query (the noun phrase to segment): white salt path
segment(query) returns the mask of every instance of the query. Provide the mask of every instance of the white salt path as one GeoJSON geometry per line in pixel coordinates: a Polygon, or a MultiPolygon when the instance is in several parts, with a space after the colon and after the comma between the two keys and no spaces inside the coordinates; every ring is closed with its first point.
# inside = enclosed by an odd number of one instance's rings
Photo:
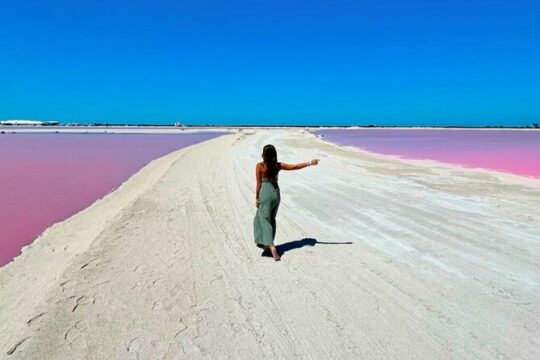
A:
{"type": "Polygon", "coordinates": [[[540,183],[481,171],[389,159],[328,144],[302,130],[246,130],[183,149],[150,163],[119,189],[68,220],[53,226],[14,262],[0,269],[0,358],[11,359],[196,359],[200,358],[291,359],[539,359],[540,352],[540,183]],[[280,263],[261,256],[252,239],[254,207],[254,167],[266,142],[275,144],[281,161],[292,162],[320,158],[320,166],[279,175],[283,200],[278,213],[277,243],[289,243],[280,263]]]}

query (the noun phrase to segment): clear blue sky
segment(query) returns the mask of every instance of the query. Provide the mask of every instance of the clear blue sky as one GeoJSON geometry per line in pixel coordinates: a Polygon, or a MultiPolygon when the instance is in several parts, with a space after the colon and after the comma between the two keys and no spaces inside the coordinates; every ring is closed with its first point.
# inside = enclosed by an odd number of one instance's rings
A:
{"type": "Polygon", "coordinates": [[[483,125],[524,125],[540,120],[540,1],[505,0],[391,1],[384,0],[362,1],[271,0],[227,1],[102,1],[2,0],[0,4],[0,118],[55,120],[68,122],[155,123],[278,124],[483,125]]]}

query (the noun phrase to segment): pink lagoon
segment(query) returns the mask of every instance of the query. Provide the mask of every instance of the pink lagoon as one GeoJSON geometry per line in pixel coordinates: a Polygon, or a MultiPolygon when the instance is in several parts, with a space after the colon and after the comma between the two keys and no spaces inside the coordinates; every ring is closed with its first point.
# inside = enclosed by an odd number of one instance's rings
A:
{"type": "Polygon", "coordinates": [[[222,134],[215,132],[199,132],[185,134],[0,134],[0,266],[6,264],[19,254],[22,247],[32,242],[49,226],[65,219],[88,206],[114,189],[145,165],[152,160],[184,147],[213,138],[222,134]]]}
{"type": "Polygon", "coordinates": [[[322,135],[324,139],[341,145],[352,146],[365,150],[381,154],[398,156],[410,159],[425,159],[472,168],[479,168],[504,172],[524,176],[540,178],[540,131],[532,130],[496,130],[474,129],[463,130],[445,129],[333,129],[316,131],[317,135],[322,135]]]}

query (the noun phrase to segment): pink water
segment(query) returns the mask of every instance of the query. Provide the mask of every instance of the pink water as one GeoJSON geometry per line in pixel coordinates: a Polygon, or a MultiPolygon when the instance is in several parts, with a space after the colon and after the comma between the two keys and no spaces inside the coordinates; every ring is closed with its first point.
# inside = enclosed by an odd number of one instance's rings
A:
{"type": "Polygon", "coordinates": [[[456,130],[440,129],[434,130],[390,129],[337,129],[335,130],[320,130],[315,133],[322,135],[324,139],[338,144],[357,147],[372,152],[389,155],[395,155],[411,159],[427,159],[474,168],[480,168],[500,171],[525,176],[540,178],[540,131],[496,130],[456,130]]]}
{"type": "Polygon", "coordinates": [[[216,132],[174,135],[139,134],[135,135],[113,134],[0,134],[0,266],[5,264],[19,254],[22,247],[30,243],[49,226],[70,216],[83,209],[115,188],[150,161],[178,149],[221,135],[216,132]]]}

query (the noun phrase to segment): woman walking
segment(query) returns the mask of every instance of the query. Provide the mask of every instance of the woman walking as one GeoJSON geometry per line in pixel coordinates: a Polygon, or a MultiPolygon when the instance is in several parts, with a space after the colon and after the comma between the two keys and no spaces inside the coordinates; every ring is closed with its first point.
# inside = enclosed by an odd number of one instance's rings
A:
{"type": "Polygon", "coordinates": [[[262,155],[263,161],[256,164],[256,205],[258,209],[254,219],[254,235],[257,246],[270,251],[275,260],[279,261],[280,257],[274,244],[274,240],[276,231],[276,216],[280,202],[280,190],[278,184],[278,174],[280,170],[298,170],[313,165],[317,165],[319,160],[315,159],[308,162],[293,164],[289,164],[277,161],[277,152],[273,144],[264,146],[262,155]]]}

